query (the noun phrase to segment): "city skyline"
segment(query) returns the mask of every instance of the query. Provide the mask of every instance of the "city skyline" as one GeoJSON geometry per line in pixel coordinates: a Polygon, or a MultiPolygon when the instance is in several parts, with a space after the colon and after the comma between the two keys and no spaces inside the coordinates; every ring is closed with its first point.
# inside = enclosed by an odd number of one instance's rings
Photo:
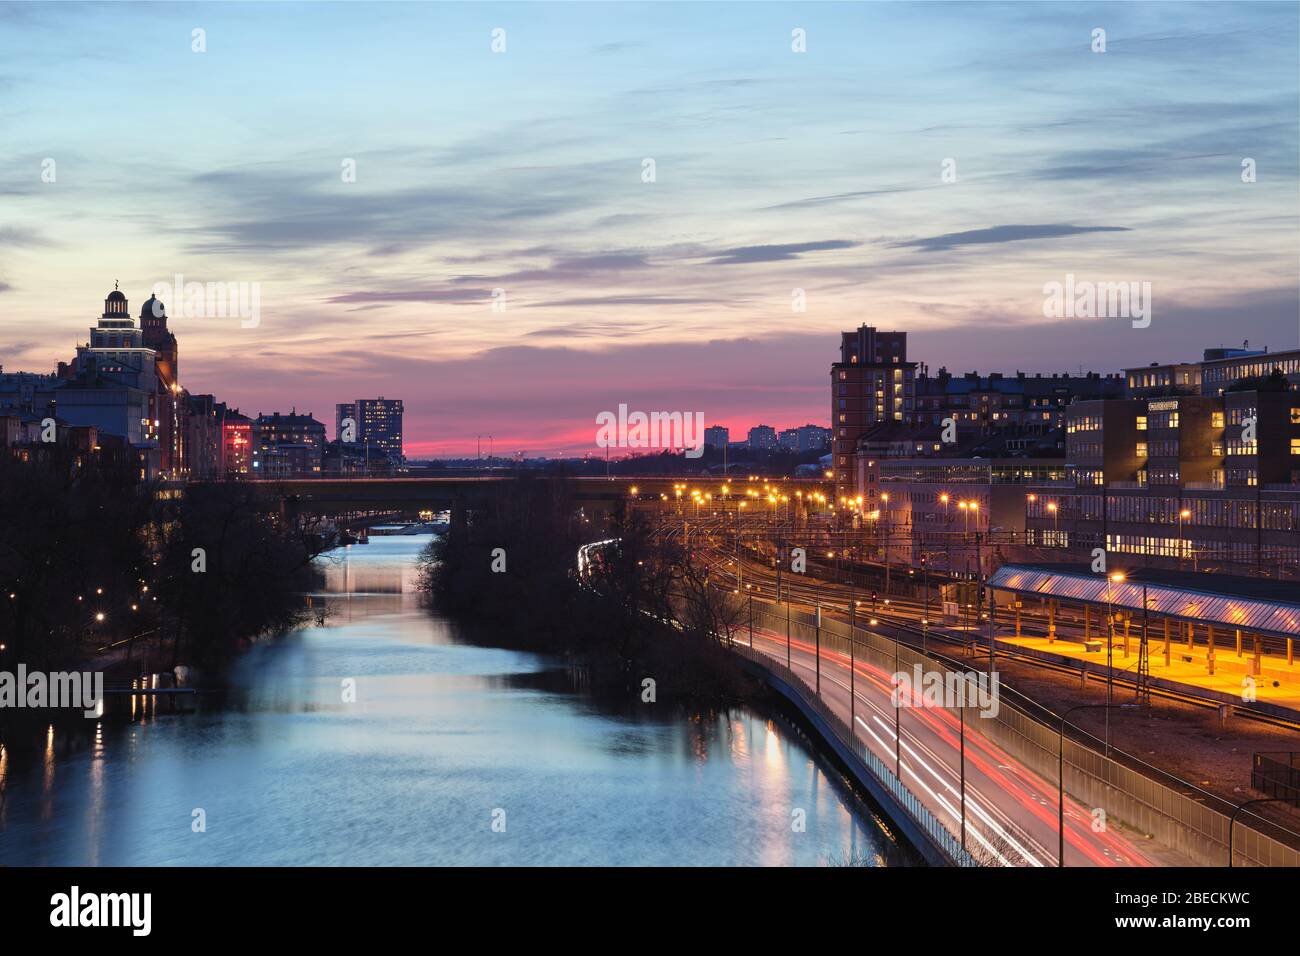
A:
{"type": "Polygon", "coordinates": [[[1150,361],[1193,360],[1212,345],[1294,348],[1300,338],[1296,221],[1297,25],[1292,11],[1260,4],[1177,8],[934,6],[919,8],[850,7],[756,8],[739,17],[723,6],[517,7],[318,7],[304,26],[292,6],[142,10],[8,5],[0,10],[9,127],[22,126],[21,144],[0,153],[7,221],[0,233],[0,329],[5,370],[49,371],[81,340],[115,278],[135,305],[173,278],[258,285],[260,321],[187,317],[167,302],[184,354],[182,386],[248,409],[309,408],[327,423],[336,401],[378,392],[405,397],[410,457],[468,455],[483,434],[502,452],[550,455],[594,451],[595,415],[617,406],[689,409],[734,431],[825,422],[826,343],[858,324],[909,331],[913,353],[936,370],[1106,373],[1150,361]],[[1138,329],[1126,318],[1045,320],[1043,285],[1069,277],[1152,283],[1154,322],[1138,329]],[[1107,29],[1106,52],[1089,49],[1097,26],[1107,29]],[[1242,182],[1242,159],[1255,160],[1257,181],[1242,182]],[[794,29],[806,31],[806,53],[791,50],[794,29]],[[356,182],[342,182],[340,165],[355,160],[356,182]],[[655,182],[643,182],[644,160],[655,160],[655,182]],[[793,290],[803,290],[806,312],[792,310],[793,290]],[[359,68],[382,57],[383,72],[359,68]]]}

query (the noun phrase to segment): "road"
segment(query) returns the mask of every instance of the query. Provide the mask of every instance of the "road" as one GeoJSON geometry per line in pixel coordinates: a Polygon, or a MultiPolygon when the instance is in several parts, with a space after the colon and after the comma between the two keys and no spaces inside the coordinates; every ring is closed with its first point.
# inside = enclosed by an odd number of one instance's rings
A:
{"type": "MultiPolygon", "coordinates": [[[[993,866],[1057,866],[1059,810],[1056,785],[1038,776],[977,731],[978,710],[968,706],[964,761],[962,754],[962,721],[947,709],[926,707],[914,692],[897,711],[891,702],[892,674],[857,661],[851,673],[848,656],[823,650],[820,656],[822,697],[886,766],[895,767],[896,747],[903,782],[953,834],[960,834],[964,791],[966,847],[976,858],[993,866]],[[895,714],[901,731],[901,741],[895,734],[895,714]],[[850,707],[850,682],[855,693],[850,707]]],[[[1066,866],[1149,866],[1161,863],[1137,846],[1145,837],[1110,828],[1094,833],[1092,809],[1066,798],[1066,866]]],[[[794,638],[789,645],[790,666],[813,687],[816,682],[817,656],[815,646],[794,638]]],[[[784,664],[787,656],[786,635],[755,627],[754,648],[784,664]]]]}

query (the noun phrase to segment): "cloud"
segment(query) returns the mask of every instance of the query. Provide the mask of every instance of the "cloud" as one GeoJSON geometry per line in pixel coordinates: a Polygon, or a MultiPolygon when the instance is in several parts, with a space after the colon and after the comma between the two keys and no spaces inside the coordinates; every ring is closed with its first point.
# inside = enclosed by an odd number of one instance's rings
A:
{"type": "Polygon", "coordinates": [[[648,43],[641,41],[615,41],[606,43],[600,44],[592,48],[593,53],[599,55],[607,55],[647,47],[648,43]]]}
{"type": "Polygon", "coordinates": [[[853,248],[862,244],[859,242],[841,239],[799,243],[746,246],[716,251],[709,260],[709,264],[744,264],[795,260],[805,253],[853,248]]]}
{"type": "Polygon", "coordinates": [[[948,250],[959,246],[993,244],[1040,239],[1050,239],[1090,233],[1131,231],[1129,227],[1109,226],[1079,226],[1068,224],[1040,224],[1036,225],[1008,225],[951,233],[892,243],[893,247],[908,247],[931,251],[948,250]]]}
{"type": "Polygon", "coordinates": [[[21,247],[48,247],[54,244],[35,230],[17,227],[5,227],[0,229],[0,246],[21,247]]]}
{"type": "Polygon", "coordinates": [[[335,295],[325,300],[332,304],[357,304],[361,303],[382,304],[401,302],[415,302],[424,303],[431,302],[464,304],[481,303],[490,300],[492,293],[490,289],[457,288],[455,289],[417,289],[393,291],[360,291],[335,295]]]}
{"type": "Polygon", "coordinates": [[[548,307],[621,306],[699,305],[712,304],[716,301],[710,298],[652,295],[620,294],[601,296],[579,297],[533,303],[525,307],[548,307]]]}

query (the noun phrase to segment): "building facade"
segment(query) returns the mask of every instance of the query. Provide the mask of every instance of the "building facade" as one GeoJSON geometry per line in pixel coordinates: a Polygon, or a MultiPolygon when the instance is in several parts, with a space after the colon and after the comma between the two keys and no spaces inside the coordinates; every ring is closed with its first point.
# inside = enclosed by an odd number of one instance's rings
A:
{"type": "Polygon", "coordinates": [[[326,442],[325,426],[310,414],[297,414],[296,409],[287,414],[277,412],[267,415],[259,414],[252,424],[253,459],[252,468],[256,478],[301,478],[318,477],[322,474],[324,449],[326,442]]]}
{"type": "Polygon", "coordinates": [[[855,457],[858,440],[867,431],[884,422],[911,423],[914,409],[916,363],[907,361],[906,332],[880,332],[865,324],[854,331],[841,333],[840,360],[831,366],[831,422],[833,431],[832,458],[837,497],[854,492],[855,457]]]}

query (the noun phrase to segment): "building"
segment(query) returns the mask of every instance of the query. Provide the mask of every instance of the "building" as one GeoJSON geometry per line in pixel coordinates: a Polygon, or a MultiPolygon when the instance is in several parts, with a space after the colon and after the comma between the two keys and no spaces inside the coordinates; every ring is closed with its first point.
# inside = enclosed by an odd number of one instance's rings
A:
{"type": "Polygon", "coordinates": [[[1017,372],[1014,376],[992,373],[981,376],[977,371],[954,377],[944,367],[932,378],[923,367],[915,382],[915,423],[941,426],[951,419],[959,439],[993,436],[1010,430],[1025,437],[1045,435],[1062,428],[1064,411],[1073,401],[1125,397],[1125,381],[1118,373],[1104,376],[1091,372],[1076,376],[1067,373],[1046,375],[1017,372]]]}
{"type": "Polygon", "coordinates": [[[778,447],[778,437],[775,429],[770,426],[761,424],[748,429],[748,448],[753,451],[772,451],[778,447]]]}
{"type": "Polygon", "coordinates": [[[832,444],[833,467],[837,496],[846,496],[854,489],[856,443],[867,431],[884,422],[910,423],[913,417],[916,363],[907,361],[906,332],[881,332],[864,324],[855,331],[841,333],[840,360],[831,366],[832,405],[831,419],[834,436],[832,444]]]}
{"type": "Polygon", "coordinates": [[[1047,550],[1040,558],[1077,561],[1097,550],[1135,556],[1148,566],[1227,573],[1300,575],[1300,351],[1281,352],[1212,349],[1201,363],[1158,365],[1124,370],[1132,398],[1077,403],[1066,410],[1067,458],[1064,480],[1028,490],[1025,503],[1026,542],[1047,550]]]}
{"type": "Polygon", "coordinates": [[[345,441],[346,422],[351,422],[353,427],[351,437],[347,437],[347,441],[355,441],[357,418],[357,406],[355,402],[336,404],[335,427],[335,441],[345,441]]]}
{"type": "Polygon", "coordinates": [[[403,438],[404,403],[400,400],[389,400],[382,397],[374,399],[358,399],[353,402],[336,404],[335,440],[364,447],[379,448],[396,465],[404,461],[403,438]],[[347,426],[350,421],[352,427],[349,431],[347,426]]]}
{"type": "Polygon", "coordinates": [[[257,449],[254,440],[254,421],[235,410],[226,410],[221,417],[221,451],[218,466],[220,477],[234,479],[255,474],[259,465],[256,459],[257,449]]]}
{"type": "Polygon", "coordinates": [[[778,437],[778,443],[781,450],[787,452],[800,454],[829,447],[831,439],[831,429],[811,424],[783,430],[778,437]]]}
{"type": "Polygon", "coordinates": [[[145,347],[153,350],[157,397],[156,408],[161,467],[166,475],[177,477],[184,473],[187,456],[185,445],[188,435],[184,419],[187,409],[179,382],[179,357],[176,336],[168,330],[165,308],[162,301],[151,295],[142,308],[140,315],[141,341],[145,347]]]}
{"type": "Polygon", "coordinates": [[[138,462],[144,477],[180,478],[190,475],[206,478],[220,474],[223,405],[209,395],[190,395],[179,383],[179,353],[176,337],[168,328],[164,304],[154,296],[146,301],[139,315],[139,326],[131,316],[127,296],[115,287],[104,299],[104,310],[70,363],[60,362],[54,374],[0,373],[0,409],[13,409],[59,422],[59,428],[94,429],[94,447],[117,454],[119,438],[123,454],[138,462]]]}
{"type": "Polygon", "coordinates": [[[1287,381],[1289,389],[1293,391],[1300,387],[1300,350],[1292,350],[1270,355],[1267,350],[1253,351],[1242,349],[1206,349],[1201,366],[1201,393],[1208,395],[1224,395],[1232,386],[1255,381],[1261,382],[1271,376],[1275,370],[1287,381]]]}
{"type": "Polygon", "coordinates": [[[289,478],[318,477],[322,474],[324,448],[326,443],[325,426],[308,413],[299,415],[295,409],[288,414],[279,413],[259,414],[252,424],[253,461],[252,467],[256,477],[267,478],[289,478]]]}
{"type": "Polygon", "coordinates": [[[220,410],[224,407],[210,394],[194,395],[182,390],[181,397],[185,405],[186,438],[184,444],[186,454],[185,471],[190,479],[201,480],[219,478],[222,440],[222,427],[220,410]]]}
{"type": "Polygon", "coordinates": [[[715,425],[706,427],[704,431],[704,443],[706,448],[721,449],[727,448],[729,444],[729,429],[724,426],[715,425]]]}
{"type": "Polygon", "coordinates": [[[382,397],[372,399],[359,399],[355,402],[358,428],[358,444],[381,449],[394,464],[404,461],[403,444],[403,427],[404,405],[402,400],[388,400],[382,397]]]}
{"type": "Polygon", "coordinates": [[[374,477],[383,477],[392,476],[396,470],[397,463],[381,447],[352,443],[346,443],[336,440],[328,443],[325,447],[323,457],[323,474],[329,477],[363,476],[374,477]]]}

